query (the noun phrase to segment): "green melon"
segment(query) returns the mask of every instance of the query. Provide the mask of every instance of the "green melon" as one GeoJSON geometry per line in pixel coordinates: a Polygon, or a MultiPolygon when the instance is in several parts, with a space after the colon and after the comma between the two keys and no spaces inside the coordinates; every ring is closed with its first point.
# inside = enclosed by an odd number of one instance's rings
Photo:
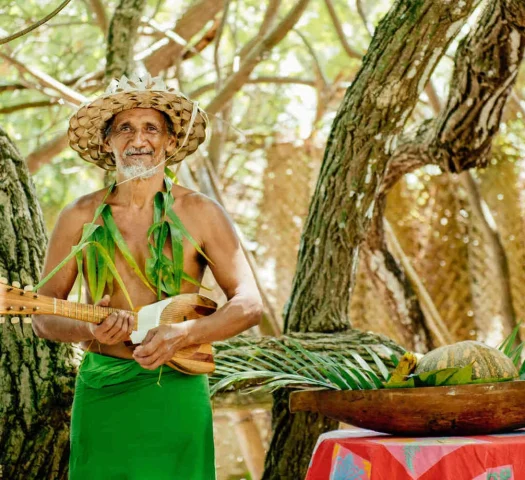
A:
{"type": "Polygon", "coordinates": [[[472,379],[507,379],[519,377],[519,372],[509,357],[497,349],[476,341],[463,341],[454,344],[441,347],[431,351],[422,357],[418,362],[415,374],[452,367],[463,367],[472,363],[473,367],[473,372],[472,379]]]}

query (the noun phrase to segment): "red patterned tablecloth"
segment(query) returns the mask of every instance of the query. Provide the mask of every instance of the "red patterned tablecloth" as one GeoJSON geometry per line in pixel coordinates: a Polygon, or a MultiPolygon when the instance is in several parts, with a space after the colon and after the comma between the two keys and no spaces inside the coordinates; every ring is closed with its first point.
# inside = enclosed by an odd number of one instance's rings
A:
{"type": "Polygon", "coordinates": [[[306,480],[474,480],[525,480],[525,431],[521,430],[511,433],[480,436],[404,438],[381,434],[367,430],[357,429],[333,431],[320,436],[312,457],[306,480]]]}

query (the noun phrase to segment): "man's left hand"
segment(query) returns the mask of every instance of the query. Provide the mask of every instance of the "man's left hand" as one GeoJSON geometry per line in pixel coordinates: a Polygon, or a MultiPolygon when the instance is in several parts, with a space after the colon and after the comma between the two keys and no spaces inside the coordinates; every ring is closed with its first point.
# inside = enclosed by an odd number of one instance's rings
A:
{"type": "Polygon", "coordinates": [[[136,348],[133,353],[134,358],[144,369],[154,370],[171,359],[176,351],[187,346],[188,326],[185,322],[167,325],[161,325],[152,329],[148,332],[141,345],[136,348]]]}

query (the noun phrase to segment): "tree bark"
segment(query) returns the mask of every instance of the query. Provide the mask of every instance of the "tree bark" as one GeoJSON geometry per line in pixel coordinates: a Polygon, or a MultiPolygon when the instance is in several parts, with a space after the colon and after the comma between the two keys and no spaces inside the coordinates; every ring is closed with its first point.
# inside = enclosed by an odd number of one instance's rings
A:
{"type": "Polygon", "coordinates": [[[398,326],[400,335],[403,339],[403,346],[408,349],[424,353],[432,349],[435,345],[425,321],[425,317],[420,305],[418,297],[411,284],[410,280],[401,266],[390,252],[385,239],[383,221],[386,198],[378,199],[375,216],[373,220],[374,224],[363,248],[367,269],[391,316],[391,321],[398,326]]]}
{"type": "MultiPolygon", "coordinates": [[[[387,194],[403,175],[426,164],[436,164],[446,171],[458,172],[478,166],[484,166],[489,158],[493,138],[498,130],[503,108],[511,91],[523,53],[525,40],[519,29],[521,17],[518,12],[501,2],[494,2],[487,6],[480,18],[477,28],[460,43],[455,56],[455,65],[447,106],[440,112],[430,84],[425,88],[436,111],[436,120],[423,122],[415,135],[403,138],[393,155],[376,204],[383,205],[387,194]]],[[[402,303],[417,307],[417,299],[411,299],[409,282],[403,279],[402,271],[394,263],[385,261],[390,255],[387,249],[380,246],[385,245],[382,228],[382,212],[376,208],[376,216],[366,247],[377,251],[378,255],[368,257],[370,263],[373,259],[379,271],[391,271],[389,284],[384,284],[382,289],[387,303],[392,305],[391,298],[403,299],[400,293],[404,290],[407,294],[402,303]]],[[[426,328],[426,319],[420,315],[421,308],[403,309],[396,310],[405,318],[399,318],[404,324],[426,328]]],[[[506,306],[507,330],[514,323],[507,319],[513,318],[512,305],[507,298],[506,306]]],[[[501,244],[493,243],[497,258],[501,258],[501,244]]],[[[502,263],[500,268],[504,274],[505,267],[502,263]]],[[[425,347],[433,346],[429,343],[425,347]]]]}
{"type": "MultiPolygon", "coordinates": [[[[343,331],[349,327],[348,308],[357,264],[359,245],[366,236],[389,156],[395,149],[397,139],[435,65],[472,10],[472,2],[451,3],[398,0],[378,27],[360,71],[346,94],[332,127],[316,189],[302,236],[296,273],[291,296],[284,313],[286,331],[321,332],[343,331]]],[[[264,479],[304,478],[314,442],[320,433],[337,425],[333,422],[313,414],[289,415],[286,408],[286,394],[277,393],[274,406],[274,436],[266,461],[264,479]]]]}
{"type": "MultiPolygon", "coordinates": [[[[43,341],[34,336],[30,325],[23,323],[12,324],[8,317],[7,322],[0,326],[0,419],[0,464],[4,477],[11,480],[44,479],[66,479],[69,453],[69,413],[73,395],[74,381],[73,351],[70,345],[43,341]]],[[[25,163],[6,133],[0,128],[0,238],[0,276],[6,277],[10,282],[19,281],[22,285],[35,284],[39,277],[47,241],[41,211],[36,199],[34,188],[25,163]]]]}
{"type": "Polygon", "coordinates": [[[110,23],[106,56],[106,62],[105,75],[107,84],[113,78],[119,78],[124,74],[129,75],[133,69],[133,49],[135,42],[138,27],[146,4],[146,0],[120,0],[110,23]]]}

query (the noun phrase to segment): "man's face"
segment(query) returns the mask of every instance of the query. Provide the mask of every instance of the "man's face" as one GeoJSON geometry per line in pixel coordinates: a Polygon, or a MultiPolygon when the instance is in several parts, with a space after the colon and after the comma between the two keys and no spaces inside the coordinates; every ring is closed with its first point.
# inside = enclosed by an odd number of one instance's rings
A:
{"type": "Polygon", "coordinates": [[[157,172],[153,167],[160,164],[166,158],[166,151],[172,150],[175,145],[175,140],[168,132],[165,118],[157,109],[134,108],[120,112],[114,118],[111,130],[104,144],[105,152],[113,153],[118,171],[128,178],[136,176],[147,178],[153,175],[157,172]]]}

